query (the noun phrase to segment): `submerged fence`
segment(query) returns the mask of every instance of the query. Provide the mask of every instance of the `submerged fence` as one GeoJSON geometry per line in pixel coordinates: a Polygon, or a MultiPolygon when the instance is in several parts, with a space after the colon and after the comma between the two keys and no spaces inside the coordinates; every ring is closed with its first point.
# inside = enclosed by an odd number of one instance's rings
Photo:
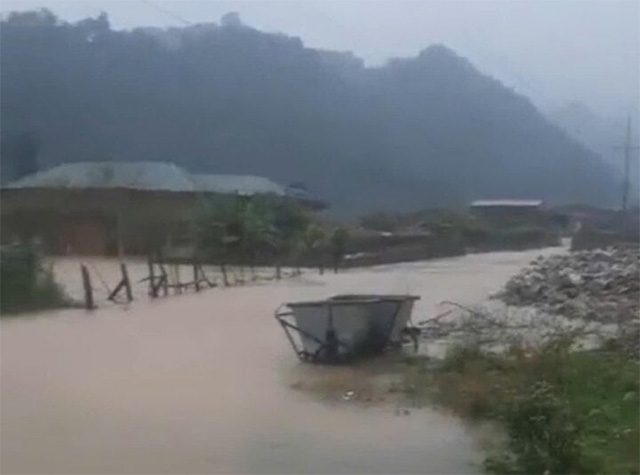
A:
{"type": "Polygon", "coordinates": [[[201,292],[209,289],[231,287],[277,280],[279,274],[282,279],[298,275],[301,271],[290,268],[278,272],[275,268],[213,265],[196,262],[190,263],[166,263],[151,259],[133,259],[122,260],[106,258],[63,257],[48,259],[56,280],[72,300],[88,309],[92,309],[117,304],[129,304],[135,301],[164,298],[180,294],[201,292]]]}

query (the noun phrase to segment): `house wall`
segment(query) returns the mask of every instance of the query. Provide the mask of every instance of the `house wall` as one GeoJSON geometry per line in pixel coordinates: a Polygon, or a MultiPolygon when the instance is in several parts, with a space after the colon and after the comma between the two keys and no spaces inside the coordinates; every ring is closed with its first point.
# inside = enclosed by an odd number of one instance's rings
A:
{"type": "Polygon", "coordinates": [[[2,243],[37,240],[43,244],[46,251],[53,254],[116,255],[122,241],[125,254],[144,255],[159,249],[169,243],[180,246],[185,244],[194,218],[204,200],[213,199],[220,202],[231,199],[233,195],[153,191],[122,189],[75,189],[27,188],[15,189],[5,188],[0,191],[2,202],[0,212],[2,223],[0,236],[2,243]]]}
{"type": "Polygon", "coordinates": [[[122,190],[54,190],[21,189],[2,191],[2,216],[1,239],[3,243],[35,240],[42,243],[46,251],[55,254],[106,255],[117,253],[120,235],[126,254],[145,254],[154,246],[163,244],[170,235],[184,231],[197,209],[197,197],[192,194],[122,190]]]}
{"type": "Polygon", "coordinates": [[[93,216],[76,216],[68,215],[62,217],[56,227],[57,233],[52,247],[61,254],[88,255],[104,255],[109,254],[112,248],[112,244],[109,239],[108,224],[104,218],[93,216]]]}
{"type": "Polygon", "coordinates": [[[471,213],[475,216],[493,225],[499,226],[506,225],[510,226],[515,224],[532,225],[537,225],[544,224],[545,215],[541,208],[537,207],[527,206],[480,206],[476,207],[471,207],[471,213]]]}

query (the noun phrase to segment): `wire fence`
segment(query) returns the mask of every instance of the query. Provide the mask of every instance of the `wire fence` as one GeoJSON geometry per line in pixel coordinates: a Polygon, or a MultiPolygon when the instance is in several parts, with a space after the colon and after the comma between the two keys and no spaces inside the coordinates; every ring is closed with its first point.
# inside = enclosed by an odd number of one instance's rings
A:
{"type": "MultiPolygon", "coordinates": [[[[155,298],[163,298],[175,295],[205,291],[210,289],[258,284],[278,280],[278,273],[274,267],[264,267],[224,266],[205,264],[168,264],[150,263],[143,259],[132,258],[121,261],[115,258],[87,257],[53,257],[47,259],[46,264],[52,272],[55,279],[70,299],[89,308],[102,307],[155,298]]],[[[291,268],[283,268],[279,273],[281,279],[290,278],[300,274],[299,270],[291,268]]]]}

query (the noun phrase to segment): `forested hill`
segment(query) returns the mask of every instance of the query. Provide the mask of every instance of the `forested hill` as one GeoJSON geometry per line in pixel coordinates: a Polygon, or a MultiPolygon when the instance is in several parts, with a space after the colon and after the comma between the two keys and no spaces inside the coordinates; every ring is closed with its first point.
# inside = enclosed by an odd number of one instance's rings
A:
{"type": "Polygon", "coordinates": [[[476,197],[515,197],[542,198],[554,203],[585,202],[605,205],[618,188],[607,165],[544,118],[528,100],[475,69],[469,62],[444,46],[430,46],[414,58],[394,60],[383,67],[367,68],[352,54],[309,49],[298,38],[260,32],[242,24],[235,14],[227,14],[220,23],[165,29],[112,30],[105,15],[71,24],[60,21],[47,11],[10,14],[1,24],[1,50],[2,177],[5,182],[34,169],[72,161],[109,160],[147,160],[172,161],[194,172],[263,175],[283,183],[302,182],[341,212],[381,209],[406,209],[461,204],[476,197]]]}

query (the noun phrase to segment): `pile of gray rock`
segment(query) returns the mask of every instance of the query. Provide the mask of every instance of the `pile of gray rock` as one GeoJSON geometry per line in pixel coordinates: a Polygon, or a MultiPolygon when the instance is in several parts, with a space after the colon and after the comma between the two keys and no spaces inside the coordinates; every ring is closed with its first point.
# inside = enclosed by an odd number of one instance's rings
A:
{"type": "Polygon", "coordinates": [[[606,323],[611,323],[638,319],[640,308],[640,253],[638,249],[610,248],[605,250],[589,250],[536,258],[531,265],[509,280],[504,289],[497,297],[510,305],[535,307],[546,313],[562,315],[569,318],[578,318],[606,323]]]}

